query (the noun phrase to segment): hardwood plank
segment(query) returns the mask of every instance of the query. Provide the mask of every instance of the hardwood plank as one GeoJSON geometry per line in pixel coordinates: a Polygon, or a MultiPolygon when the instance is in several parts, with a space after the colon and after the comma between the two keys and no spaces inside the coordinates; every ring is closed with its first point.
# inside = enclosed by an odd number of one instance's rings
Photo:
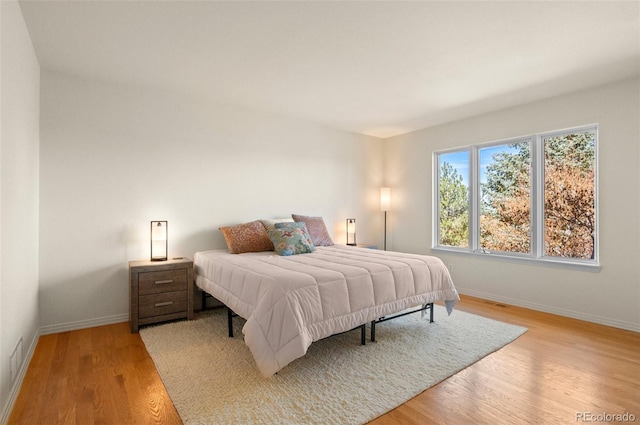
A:
{"type": "MultiPolygon", "coordinates": [[[[457,309],[529,328],[525,334],[510,344],[373,421],[371,425],[407,425],[479,423],[494,424],[557,424],[576,423],[577,412],[607,413],[614,414],[630,412],[640,421],[640,334],[475,298],[464,295],[457,309]]],[[[60,424],[182,424],[139,334],[130,334],[128,322],[113,325],[40,337],[8,424],[51,424],[53,419],[60,424]]]]}
{"type": "Polygon", "coordinates": [[[48,401],[41,415],[41,420],[48,418],[55,420],[57,424],[60,423],[60,417],[63,411],[65,401],[60,398],[69,378],[65,372],[65,363],[67,359],[69,339],[70,332],[63,332],[58,335],[50,369],[48,376],[48,381],[52,383],[46,387],[44,399],[48,401]]]}

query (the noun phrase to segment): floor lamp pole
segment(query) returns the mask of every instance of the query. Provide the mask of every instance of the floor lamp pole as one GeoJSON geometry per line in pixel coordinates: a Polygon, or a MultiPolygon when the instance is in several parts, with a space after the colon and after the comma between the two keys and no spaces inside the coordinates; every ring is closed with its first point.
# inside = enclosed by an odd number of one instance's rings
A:
{"type": "Polygon", "coordinates": [[[384,249],[386,252],[387,236],[387,211],[384,211],[384,249]]]}

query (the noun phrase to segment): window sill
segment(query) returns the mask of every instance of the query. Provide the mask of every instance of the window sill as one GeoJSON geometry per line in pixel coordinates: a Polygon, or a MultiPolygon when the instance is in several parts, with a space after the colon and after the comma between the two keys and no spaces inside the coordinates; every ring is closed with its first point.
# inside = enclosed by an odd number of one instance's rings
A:
{"type": "Polygon", "coordinates": [[[496,261],[500,261],[524,264],[540,266],[566,269],[584,271],[598,273],[601,269],[600,264],[596,263],[581,261],[573,261],[565,259],[539,258],[534,258],[523,256],[519,256],[504,254],[494,254],[478,252],[472,252],[460,249],[439,247],[432,247],[431,251],[479,258],[496,261]]]}

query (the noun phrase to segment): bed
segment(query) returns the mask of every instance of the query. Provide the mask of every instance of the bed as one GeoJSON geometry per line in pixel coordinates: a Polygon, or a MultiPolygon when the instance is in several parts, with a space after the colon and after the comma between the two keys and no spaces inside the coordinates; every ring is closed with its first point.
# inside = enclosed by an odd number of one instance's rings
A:
{"type": "Polygon", "coordinates": [[[194,266],[197,286],[223,303],[246,321],[243,328],[244,339],[251,352],[262,375],[271,376],[295,359],[304,355],[311,343],[331,335],[347,331],[417,306],[427,306],[443,300],[449,315],[459,298],[446,266],[436,257],[385,251],[344,245],[316,246],[313,252],[299,255],[281,256],[269,251],[232,254],[225,250],[198,251],[194,256],[194,266]]]}

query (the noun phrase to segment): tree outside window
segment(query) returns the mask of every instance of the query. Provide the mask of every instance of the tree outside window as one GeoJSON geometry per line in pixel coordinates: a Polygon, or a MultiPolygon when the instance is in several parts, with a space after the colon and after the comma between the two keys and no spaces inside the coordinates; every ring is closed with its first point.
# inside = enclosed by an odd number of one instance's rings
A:
{"type": "Polygon", "coordinates": [[[544,249],[547,256],[587,259],[594,259],[596,227],[595,212],[595,131],[589,131],[544,138],[544,249]]]}
{"type": "Polygon", "coordinates": [[[454,247],[469,247],[469,195],[468,184],[465,184],[465,176],[468,183],[468,172],[469,158],[468,152],[459,152],[440,155],[439,162],[439,244],[454,247]]]}
{"type": "Polygon", "coordinates": [[[479,219],[480,231],[480,246],[483,250],[505,252],[529,253],[531,249],[531,180],[530,142],[528,141],[479,149],[480,167],[480,215],[479,219]]]}

